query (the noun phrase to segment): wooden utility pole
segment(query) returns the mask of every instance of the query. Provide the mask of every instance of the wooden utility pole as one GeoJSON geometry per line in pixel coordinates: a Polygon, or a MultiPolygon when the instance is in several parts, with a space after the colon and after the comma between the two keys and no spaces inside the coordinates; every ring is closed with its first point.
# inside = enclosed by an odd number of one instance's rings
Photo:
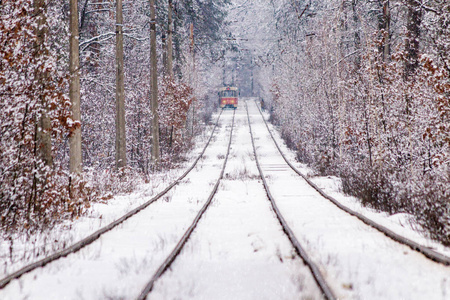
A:
{"type": "MultiPolygon", "coordinates": [[[[52,167],[53,165],[51,131],[51,122],[48,116],[48,104],[44,93],[49,77],[48,71],[39,69],[36,70],[35,76],[35,80],[40,87],[40,92],[39,96],[42,107],[42,114],[38,123],[36,135],[37,144],[39,149],[40,156],[46,165],[52,167]]],[[[45,44],[48,30],[46,15],[47,6],[46,5],[45,0],[34,0],[33,3],[34,9],[34,13],[37,19],[36,36],[36,42],[35,49],[37,53],[38,59],[44,59],[48,54],[45,44]]]]}
{"type": "Polygon", "coordinates": [[[79,65],[79,48],[78,15],[78,0],[70,0],[70,18],[69,29],[70,33],[69,48],[69,71],[70,75],[69,90],[69,95],[72,106],[72,118],[74,122],[78,122],[78,126],[73,129],[69,137],[70,171],[72,173],[79,174],[82,170],[81,134],[81,124],[80,101],[80,88],[79,65]]]}
{"type": "Polygon", "coordinates": [[[157,60],[156,37],[156,21],[155,0],[150,0],[150,14],[151,20],[150,24],[151,62],[151,108],[153,117],[152,122],[152,161],[156,166],[160,160],[159,133],[159,127],[158,104],[158,96],[157,73],[157,60]]]}
{"type": "Polygon", "coordinates": [[[127,165],[126,152],[126,141],[125,118],[124,82],[124,66],[123,43],[123,25],[122,0],[116,0],[116,125],[115,158],[116,167],[117,169],[125,167],[127,165]]]}
{"type": "Polygon", "coordinates": [[[173,19],[172,17],[173,13],[172,0],[168,0],[168,28],[167,49],[167,71],[168,76],[172,79],[174,75],[173,70],[173,19]]]}

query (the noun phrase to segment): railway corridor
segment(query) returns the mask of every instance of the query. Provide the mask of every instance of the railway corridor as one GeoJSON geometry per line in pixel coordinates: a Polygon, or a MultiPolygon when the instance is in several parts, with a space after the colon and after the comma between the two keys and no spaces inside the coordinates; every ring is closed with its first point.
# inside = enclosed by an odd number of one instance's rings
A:
{"type": "Polygon", "coordinates": [[[210,207],[203,217],[179,256],[172,265],[170,270],[163,275],[149,295],[148,299],[175,299],[181,295],[183,299],[321,299],[320,293],[308,269],[297,255],[276,218],[261,182],[254,158],[245,108],[242,104],[236,111],[236,117],[232,143],[224,177],[210,207]]]}
{"type": "Polygon", "coordinates": [[[310,186],[286,164],[276,148],[254,101],[247,101],[254,134],[258,157],[272,194],[277,201],[277,205],[290,227],[313,261],[319,265],[324,276],[338,298],[349,299],[434,299],[438,293],[437,299],[447,299],[450,295],[450,267],[438,264],[431,261],[421,254],[392,240],[373,228],[368,226],[356,218],[339,209],[310,186]]]}
{"type": "Polygon", "coordinates": [[[159,200],[115,228],[101,236],[98,240],[77,252],[24,275],[10,283],[0,291],[0,300],[34,299],[135,299],[143,287],[180,238],[208,197],[212,186],[219,176],[221,166],[224,160],[222,156],[226,152],[228,144],[227,137],[230,133],[233,114],[222,114],[219,124],[210,145],[196,166],[181,183],[159,200]]]}
{"type": "Polygon", "coordinates": [[[225,110],[220,117],[213,139],[195,168],[177,185],[164,196],[79,251],[14,279],[0,290],[0,299],[139,299],[153,275],[154,281],[146,299],[323,299],[322,293],[310,271],[285,233],[287,229],[281,226],[265,190],[257,167],[252,144],[252,134],[259,163],[270,192],[290,229],[337,298],[342,299],[447,299],[450,295],[450,267],[436,263],[409,248],[398,243],[341,210],[320,195],[285,163],[272,140],[255,102],[251,99],[242,99],[236,111],[225,110]],[[167,261],[173,255],[173,261],[167,261]]]}

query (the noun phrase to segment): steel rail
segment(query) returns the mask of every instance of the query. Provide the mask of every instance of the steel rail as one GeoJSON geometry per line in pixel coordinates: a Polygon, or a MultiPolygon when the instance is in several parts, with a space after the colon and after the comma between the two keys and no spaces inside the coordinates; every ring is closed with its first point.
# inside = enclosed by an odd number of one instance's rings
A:
{"type": "Polygon", "coordinates": [[[426,257],[438,263],[446,265],[450,265],[450,257],[446,256],[418,243],[398,234],[384,226],[349,208],[342,204],[334,198],[328,195],[302,173],[290,162],[288,160],[282,151],[275,139],[259,107],[255,101],[255,104],[259,111],[270,135],[276,147],[283,158],[293,171],[303,178],[309,185],[317,191],[320,195],[328,200],[340,209],[357,218],[366,224],[374,228],[395,241],[408,246],[413,250],[423,254],[426,257]]]}
{"type": "Polygon", "coordinates": [[[303,248],[286,222],[277,206],[274,198],[271,193],[268,185],[266,181],[261,167],[258,159],[251,124],[250,118],[248,110],[247,103],[245,103],[252,144],[256,163],[267,195],[272,205],[272,207],[284,231],[288,237],[295,249],[297,253],[302,259],[309,268],[316,282],[323,293],[323,296],[327,299],[332,300],[337,299],[333,292],[324,278],[318,267],[309,257],[307,253],[303,248]]]}
{"type": "Polygon", "coordinates": [[[213,137],[222,114],[222,110],[216,120],[215,125],[209,138],[202,151],[190,167],[177,179],[168,186],[165,189],[145,203],[130,211],[118,219],[106,226],[98,230],[85,238],[70,246],[64,249],[46,257],[38,261],[25,266],[0,280],[0,289],[4,288],[7,285],[13,280],[20,278],[23,275],[56,260],[60,258],[65,257],[80,250],[95,241],[102,235],[111,230],[131,217],[135,215],[159,199],[177,185],[191,172],[203,156],[213,137]]]}
{"type": "Polygon", "coordinates": [[[160,266],[140,294],[137,299],[139,300],[143,300],[147,299],[148,294],[152,291],[154,284],[165,272],[171,265],[175,261],[176,257],[180,254],[182,249],[187,242],[192,233],[197,226],[200,220],[206,211],[212,201],[212,200],[217,192],[220,183],[223,178],[224,173],[228,159],[229,153],[230,151],[233,132],[235,115],[235,110],[233,113],[232,125],[228,144],[227,151],[220,175],[214,187],[207,200],[197,215],[193,222],[184,234],[180,240],[172,251],[165,260],[160,266]]]}

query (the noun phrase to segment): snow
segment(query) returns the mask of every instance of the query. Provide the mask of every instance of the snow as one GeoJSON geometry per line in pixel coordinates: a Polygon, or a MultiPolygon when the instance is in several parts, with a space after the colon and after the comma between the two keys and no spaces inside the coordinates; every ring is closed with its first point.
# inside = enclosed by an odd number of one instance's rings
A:
{"type": "Polygon", "coordinates": [[[163,190],[186,170],[198,156],[210,135],[210,130],[206,130],[205,134],[199,137],[197,142],[198,146],[190,155],[190,161],[186,162],[185,166],[179,169],[170,170],[160,174],[155,174],[150,183],[138,187],[136,191],[131,194],[123,195],[118,195],[106,203],[93,203],[87,215],[71,222],[66,222],[53,228],[51,231],[40,234],[36,234],[28,238],[22,235],[13,236],[12,241],[0,241],[0,257],[1,261],[0,276],[2,277],[19,269],[24,265],[39,260],[42,256],[49,255],[96,231],[100,228],[114,221],[133,209],[146,202],[163,190]]]}
{"type": "MultiPolygon", "coordinates": [[[[290,162],[302,173],[308,176],[310,180],[320,188],[327,194],[337,200],[342,204],[354,211],[359,213],[401,235],[407,238],[447,256],[450,256],[450,248],[443,245],[431,239],[424,236],[424,231],[419,228],[417,224],[413,224],[413,216],[405,213],[397,213],[392,215],[362,206],[361,202],[357,198],[343,194],[341,182],[339,178],[332,176],[328,176],[324,177],[315,175],[313,170],[304,164],[297,162],[295,153],[287,148],[279,133],[273,125],[269,123],[269,127],[282,151],[287,157],[290,162]]],[[[266,113],[262,113],[267,121],[270,116],[266,113]]]]}
{"type": "Polygon", "coordinates": [[[319,293],[309,272],[295,253],[271,209],[270,203],[267,198],[254,161],[245,112],[242,107],[237,112],[237,117],[230,156],[219,191],[206,214],[202,219],[179,257],[161,280],[157,282],[148,299],[174,299],[183,294],[183,299],[289,299],[298,298],[319,299],[319,293]]]}
{"type": "MultiPolygon", "coordinates": [[[[257,118],[258,112],[253,102],[250,108],[253,125],[257,134],[256,143],[260,161],[265,175],[268,179],[272,194],[277,200],[277,204],[299,240],[304,243],[306,250],[312,257],[314,261],[319,262],[324,272],[325,277],[331,282],[332,288],[340,298],[362,299],[446,299],[450,284],[449,280],[450,272],[449,267],[439,265],[426,259],[420,254],[391,240],[376,230],[367,226],[357,219],[338,209],[329,201],[319,196],[317,192],[285,165],[282,158],[276,155],[277,150],[273,144],[269,147],[270,137],[261,118],[257,118]]],[[[392,222],[386,221],[384,225],[392,225],[392,222]]],[[[343,199],[342,194],[339,199],[343,199]]]]}
{"type": "MultiPolygon", "coordinates": [[[[243,100],[237,112],[230,155],[218,193],[178,258],[156,284],[148,299],[322,299],[308,269],[296,255],[273,212],[258,175],[252,149],[244,104],[243,100]]],[[[339,298],[346,299],[448,299],[450,291],[450,268],[433,262],[408,248],[397,243],[340,210],[323,198],[287,166],[277,152],[254,102],[247,99],[258,156],[270,188],[279,208],[299,240],[320,269],[339,298]]],[[[0,291],[0,299],[134,299],[173,248],[205,202],[220,173],[231,128],[232,111],[224,111],[215,136],[196,168],[166,196],[80,251],[27,274],[12,282],[0,291]]],[[[47,240],[63,235],[60,239],[70,244],[149,199],[180,174],[182,170],[177,170],[165,177],[155,178],[153,185],[143,186],[137,193],[117,197],[108,203],[95,205],[89,218],[82,218],[70,226],[57,227],[47,240]]],[[[387,216],[359,206],[353,198],[342,195],[338,179],[311,177],[313,181],[324,188],[326,192],[351,208],[410,238],[449,254],[448,249],[429,241],[412,230],[405,216],[387,216]]],[[[16,258],[17,263],[4,267],[4,273],[9,273],[26,263],[16,258]]],[[[278,135],[274,135],[292,163],[295,156],[281,142],[278,135]]],[[[8,243],[2,242],[1,257],[7,257],[8,243]]],[[[301,171],[313,175],[305,166],[295,163],[301,171]]],[[[192,153],[191,162],[200,151],[201,145],[192,153]]],[[[23,242],[24,250],[34,246],[23,242]]]]}

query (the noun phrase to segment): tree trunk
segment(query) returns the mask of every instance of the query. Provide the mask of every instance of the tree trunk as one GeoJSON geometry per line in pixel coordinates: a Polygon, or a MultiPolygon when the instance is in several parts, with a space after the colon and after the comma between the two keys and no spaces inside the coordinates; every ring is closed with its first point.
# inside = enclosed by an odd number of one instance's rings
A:
{"type": "Polygon", "coordinates": [[[391,21],[390,10],[390,5],[389,0],[382,0],[380,3],[380,7],[379,22],[378,27],[381,32],[382,36],[382,43],[379,47],[379,53],[382,54],[383,60],[385,61],[389,60],[391,51],[390,46],[391,42],[390,25],[391,21]]]}
{"type": "Polygon", "coordinates": [[[70,0],[70,25],[69,23],[70,37],[69,46],[70,50],[69,57],[69,71],[70,75],[69,94],[72,106],[72,120],[77,123],[71,132],[69,139],[70,155],[70,172],[77,174],[81,173],[82,169],[81,137],[81,124],[80,101],[80,88],[79,65],[79,50],[78,15],[77,0],[70,0]]]}
{"type": "MultiPolygon", "coordinates": [[[[42,112],[38,123],[36,137],[40,156],[47,166],[53,167],[51,132],[51,122],[48,116],[48,104],[44,93],[49,77],[48,71],[40,69],[36,69],[35,78],[36,83],[40,86],[39,93],[40,102],[42,106],[42,112]]],[[[48,54],[45,44],[48,31],[46,12],[47,6],[44,0],[34,0],[33,4],[34,6],[34,12],[37,19],[36,35],[37,36],[35,49],[37,54],[36,60],[44,59],[48,54]]]]}
{"type": "Polygon", "coordinates": [[[195,116],[195,103],[196,97],[195,99],[196,93],[196,82],[197,84],[196,76],[196,72],[195,51],[194,30],[194,25],[192,22],[190,25],[190,48],[192,56],[192,72],[191,83],[193,90],[193,96],[192,107],[192,121],[191,134],[192,138],[194,136],[195,116]]]}
{"type": "Polygon", "coordinates": [[[418,1],[412,0],[406,0],[407,4],[408,13],[407,18],[407,29],[405,47],[406,45],[405,81],[406,80],[410,79],[414,74],[419,64],[419,49],[420,27],[422,19],[422,12],[421,5],[418,1]]]}
{"type": "Polygon", "coordinates": [[[84,23],[86,19],[87,11],[87,7],[89,3],[89,0],[86,0],[83,6],[83,8],[81,12],[80,28],[81,32],[84,26],[84,23]]]}
{"type": "MultiPolygon", "coordinates": [[[[361,48],[361,28],[360,30],[361,25],[357,10],[358,2],[358,0],[352,0],[352,3],[353,20],[355,28],[354,29],[354,45],[356,50],[360,50],[361,48]]],[[[360,69],[361,67],[361,53],[357,53],[356,55],[355,64],[355,69],[356,71],[360,69]]]]}
{"type": "Polygon", "coordinates": [[[172,16],[173,12],[172,4],[172,0],[168,0],[168,28],[167,49],[167,68],[168,76],[172,79],[174,75],[173,70],[173,20],[172,16]]]}
{"type": "Polygon", "coordinates": [[[150,27],[151,59],[151,97],[152,121],[152,161],[156,166],[160,160],[159,133],[159,127],[158,104],[158,97],[157,74],[157,60],[156,37],[156,21],[155,0],[150,0],[150,14],[151,20],[150,27]]]}
{"type": "MultiPolygon", "coordinates": [[[[166,50],[167,48],[165,64],[166,74],[166,75],[169,79],[171,82],[174,78],[173,65],[173,23],[172,25],[173,19],[172,0],[168,0],[168,24],[167,37],[167,41],[166,50]]],[[[169,139],[169,148],[172,148],[174,133],[173,135],[174,130],[178,132],[179,128],[174,128],[174,126],[171,126],[170,134],[169,139]]],[[[177,134],[174,135],[177,136],[177,134]]]]}
{"type": "Polygon", "coordinates": [[[163,70],[164,76],[166,76],[168,75],[167,68],[167,53],[166,48],[167,50],[166,34],[163,30],[161,34],[162,46],[162,54],[163,70]]]}
{"type": "Polygon", "coordinates": [[[125,118],[124,82],[124,72],[123,37],[123,25],[122,4],[122,0],[116,0],[116,76],[116,122],[115,161],[117,169],[125,167],[127,165],[126,152],[126,141],[125,118]]]}

